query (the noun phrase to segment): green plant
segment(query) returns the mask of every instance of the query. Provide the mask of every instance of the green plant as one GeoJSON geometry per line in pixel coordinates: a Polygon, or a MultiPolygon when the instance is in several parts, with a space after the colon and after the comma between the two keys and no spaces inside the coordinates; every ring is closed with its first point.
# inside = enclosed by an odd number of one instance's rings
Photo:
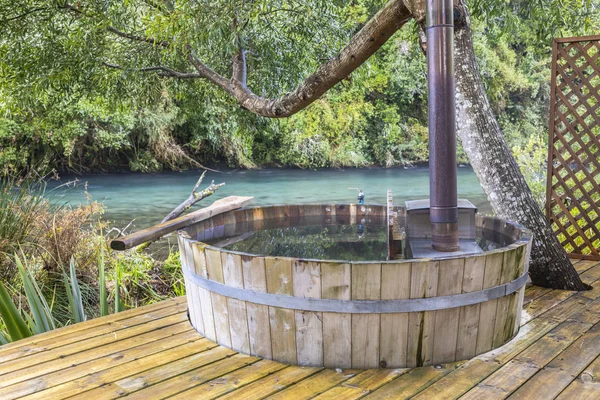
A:
{"type": "Polygon", "coordinates": [[[26,322],[23,318],[20,311],[18,310],[3,283],[0,280],[0,316],[5,326],[9,336],[7,336],[0,331],[0,341],[3,344],[31,336],[32,333],[26,322]]]}
{"type": "Polygon", "coordinates": [[[52,330],[56,328],[52,314],[51,309],[48,305],[40,289],[35,280],[29,271],[24,265],[18,255],[15,255],[15,260],[22,282],[31,314],[25,314],[28,324],[34,334],[38,334],[52,330]]]}
{"type": "Polygon", "coordinates": [[[73,257],[71,257],[70,264],[70,278],[64,271],[63,274],[64,285],[68,298],[69,308],[72,314],[72,321],[76,323],[85,321],[86,319],[80,287],[76,276],[75,265],[75,261],[73,257]]]}
{"type": "Polygon", "coordinates": [[[106,286],[105,268],[104,257],[104,252],[102,247],[99,252],[98,260],[99,282],[99,291],[100,313],[101,316],[105,316],[109,314],[108,307],[108,302],[106,286]]]}
{"type": "MultiPolygon", "coordinates": [[[[12,254],[20,248],[33,240],[31,236],[40,215],[44,215],[50,206],[44,196],[44,187],[42,182],[29,176],[22,179],[4,176],[0,181],[0,254],[7,255],[12,254]]],[[[6,257],[0,261],[0,277],[6,279],[11,277],[11,271],[6,271],[11,261],[6,257]]]]}
{"type": "Polygon", "coordinates": [[[124,310],[124,305],[121,299],[121,295],[120,291],[121,287],[121,279],[122,281],[121,273],[122,275],[121,269],[121,265],[118,261],[116,264],[115,271],[115,292],[114,296],[115,308],[115,313],[117,313],[124,310]]]}

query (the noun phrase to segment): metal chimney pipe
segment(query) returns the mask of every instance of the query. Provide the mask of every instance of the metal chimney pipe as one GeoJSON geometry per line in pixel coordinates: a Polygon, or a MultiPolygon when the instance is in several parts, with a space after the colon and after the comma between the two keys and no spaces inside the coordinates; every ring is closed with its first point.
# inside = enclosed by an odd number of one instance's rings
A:
{"type": "Polygon", "coordinates": [[[458,219],[457,196],[455,115],[455,93],[453,43],[454,26],[453,21],[453,0],[427,0],[426,24],[428,84],[429,155],[430,175],[430,218],[432,226],[432,241],[435,251],[458,251],[458,219]]]}

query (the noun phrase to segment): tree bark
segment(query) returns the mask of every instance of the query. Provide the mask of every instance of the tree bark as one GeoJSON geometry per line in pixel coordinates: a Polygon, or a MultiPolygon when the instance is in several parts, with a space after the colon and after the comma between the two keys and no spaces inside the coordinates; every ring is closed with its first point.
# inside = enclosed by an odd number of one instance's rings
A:
{"type": "Polygon", "coordinates": [[[455,23],[455,52],[457,133],[474,170],[495,212],[502,218],[515,221],[528,228],[534,234],[529,274],[534,284],[540,286],[571,290],[584,290],[589,288],[581,280],[533,196],[505,140],[488,100],[474,55],[468,10],[463,0],[461,0],[457,8],[460,14],[455,23]]]}

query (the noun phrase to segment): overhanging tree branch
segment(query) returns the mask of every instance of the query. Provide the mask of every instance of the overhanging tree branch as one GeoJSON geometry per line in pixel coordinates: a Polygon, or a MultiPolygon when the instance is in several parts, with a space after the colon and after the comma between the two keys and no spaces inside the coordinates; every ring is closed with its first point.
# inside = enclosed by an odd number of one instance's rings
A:
{"type": "Polygon", "coordinates": [[[29,15],[32,14],[42,11],[47,10],[47,7],[37,7],[39,8],[34,8],[26,11],[18,15],[1,20],[0,19],[0,24],[2,24],[17,20],[23,18],[24,18],[29,15]]]}
{"type": "Polygon", "coordinates": [[[107,30],[123,38],[136,41],[145,42],[154,45],[158,45],[166,48],[170,47],[170,42],[165,40],[159,40],[152,37],[147,37],[123,32],[113,27],[108,27],[107,30]]]}
{"type": "MultiPolygon", "coordinates": [[[[413,16],[401,0],[390,0],[384,7],[377,12],[359,32],[354,35],[347,46],[335,57],[322,65],[299,85],[296,90],[281,97],[273,99],[262,97],[255,94],[246,86],[246,68],[245,51],[241,48],[234,57],[232,79],[227,79],[203,63],[189,44],[185,45],[188,60],[197,71],[197,75],[181,73],[179,75],[163,69],[166,76],[186,78],[204,78],[216,85],[233,97],[241,107],[261,116],[272,118],[280,118],[292,115],[308,106],[336,84],[345,78],[360,66],[374,53],[399,29],[413,16]]],[[[143,42],[164,47],[170,47],[170,42],[123,32],[113,27],[108,27],[109,31],[121,37],[131,40],[143,42]]]]}
{"type": "Polygon", "coordinates": [[[273,118],[280,118],[289,116],[305,108],[317,99],[333,86],[345,78],[356,69],[374,53],[399,29],[413,16],[401,0],[390,0],[358,33],[354,35],[349,44],[334,58],[320,66],[317,71],[305,79],[294,92],[285,95],[279,98],[271,99],[255,95],[242,81],[235,79],[229,80],[218,74],[203,63],[188,44],[188,59],[194,66],[200,75],[220,87],[234,98],[244,108],[258,115],[273,118]]]}
{"type": "MultiPolygon", "coordinates": [[[[203,77],[197,73],[188,73],[175,70],[167,67],[161,66],[151,66],[137,69],[137,71],[144,72],[159,72],[158,75],[165,77],[171,77],[183,79],[193,79],[203,77]]],[[[106,62],[101,63],[109,68],[122,70],[126,70],[122,66],[106,62]]]]}

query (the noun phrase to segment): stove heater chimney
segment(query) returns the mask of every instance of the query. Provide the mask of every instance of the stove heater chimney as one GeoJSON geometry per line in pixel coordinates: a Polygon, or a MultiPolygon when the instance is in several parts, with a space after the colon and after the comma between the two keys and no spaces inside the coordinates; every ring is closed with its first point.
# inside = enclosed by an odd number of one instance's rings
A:
{"type": "Polygon", "coordinates": [[[454,62],[453,48],[454,25],[453,0],[427,0],[426,24],[428,85],[429,156],[430,174],[430,218],[432,229],[432,245],[434,250],[448,252],[457,251],[459,246],[458,230],[457,183],[456,158],[454,62]]]}

